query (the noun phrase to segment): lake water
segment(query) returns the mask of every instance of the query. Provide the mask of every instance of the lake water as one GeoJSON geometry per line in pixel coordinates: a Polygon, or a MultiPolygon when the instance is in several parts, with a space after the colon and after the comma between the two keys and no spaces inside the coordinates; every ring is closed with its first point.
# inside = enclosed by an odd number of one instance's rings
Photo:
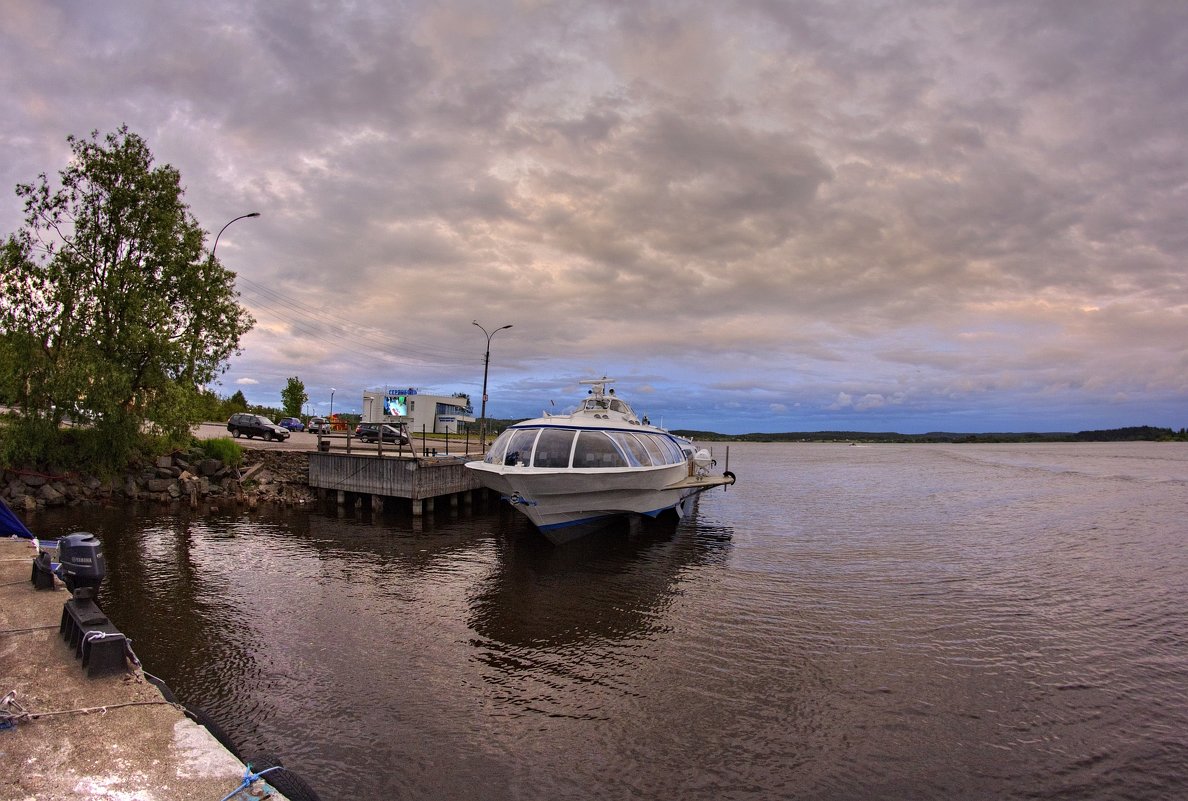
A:
{"type": "Polygon", "coordinates": [[[729,450],[738,485],[702,495],[694,515],[671,532],[616,533],[575,547],[555,548],[499,507],[424,521],[334,510],[196,515],[147,507],[46,513],[30,522],[42,537],[89,529],[102,537],[110,573],[101,600],[149,670],[166,679],[183,702],[205,708],[246,752],[278,753],[327,799],[1166,799],[1188,797],[1188,446],[1178,443],[1050,445],[919,445],[735,444],[729,450]]]}

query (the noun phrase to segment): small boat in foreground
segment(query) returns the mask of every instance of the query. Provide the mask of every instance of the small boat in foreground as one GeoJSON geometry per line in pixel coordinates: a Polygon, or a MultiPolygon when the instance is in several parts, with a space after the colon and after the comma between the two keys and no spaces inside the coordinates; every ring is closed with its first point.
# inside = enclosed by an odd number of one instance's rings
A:
{"type": "Polygon", "coordinates": [[[588,397],[571,413],[539,417],[510,426],[495,440],[483,460],[466,463],[483,485],[499,493],[555,544],[567,542],[617,517],[638,515],[654,518],[670,511],[683,518],[694,496],[710,488],[734,484],[733,473],[709,474],[715,463],[707,451],[641,419],[609,386],[614,380],[603,377],[579,382],[591,386],[588,397]]]}

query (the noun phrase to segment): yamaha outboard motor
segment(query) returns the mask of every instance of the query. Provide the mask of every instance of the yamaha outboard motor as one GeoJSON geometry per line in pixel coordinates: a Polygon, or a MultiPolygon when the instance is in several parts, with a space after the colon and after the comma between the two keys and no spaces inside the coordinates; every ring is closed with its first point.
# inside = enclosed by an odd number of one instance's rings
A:
{"type": "Polygon", "coordinates": [[[71,593],[80,588],[91,588],[89,595],[94,596],[106,574],[106,568],[100,541],[90,532],[76,532],[60,539],[58,543],[58,565],[57,574],[71,593]]]}

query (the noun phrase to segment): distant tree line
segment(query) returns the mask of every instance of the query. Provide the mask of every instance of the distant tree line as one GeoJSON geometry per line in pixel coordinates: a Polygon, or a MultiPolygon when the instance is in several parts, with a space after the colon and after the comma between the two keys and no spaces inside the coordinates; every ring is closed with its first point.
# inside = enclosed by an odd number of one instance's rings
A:
{"type": "Polygon", "coordinates": [[[1188,441],[1188,429],[1182,428],[1178,430],[1148,426],[1139,426],[1105,430],[1083,431],[1075,433],[1062,432],[976,433],[933,432],[922,434],[903,434],[892,432],[826,431],[814,432],[754,433],[730,435],[707,431],[689,430],[673,430],[674,434],[699,441],[780,442],[852,442],[875,443],[943,443],[1076,442],[1167,441],[1188,441]]]}
{"type": "MultiPolygon", "coordinates": [[[[1188,428],[1174,429],[1149,426],[1139,426],[1114,429],[1075,432],[966,433],[946,432],[933,432],[921,434],[902,434],[894,432],[829,431],[768,433],[762,432],[733,435],[704,430],[676,429],[670,433],[701,442],[719,441],[726,442],[829,442],[896,443],[996,443],[1019,442],[1109,442],[1132,441],[1188,441],[1188,428]]],[[[523,420],[515,418],[488,418],[487,424],[488,436],[493,437],[508,427],[523,420]]]]}

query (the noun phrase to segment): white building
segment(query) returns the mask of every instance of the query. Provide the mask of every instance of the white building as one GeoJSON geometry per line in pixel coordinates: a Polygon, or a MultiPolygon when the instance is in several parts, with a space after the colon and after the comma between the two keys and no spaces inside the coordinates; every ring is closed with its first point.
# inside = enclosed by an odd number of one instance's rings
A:
{"type": "Polygon", "coordinates": [[[430,433],[458,433],[460,423],[472,423],[476,420],[467,406],[466,398],[421,393],[417,388],[408,387],[395,389],[376,389],[363,392],[362,421],[373,423],[404,424],[410,436],[424,431],[430,433]]]}

